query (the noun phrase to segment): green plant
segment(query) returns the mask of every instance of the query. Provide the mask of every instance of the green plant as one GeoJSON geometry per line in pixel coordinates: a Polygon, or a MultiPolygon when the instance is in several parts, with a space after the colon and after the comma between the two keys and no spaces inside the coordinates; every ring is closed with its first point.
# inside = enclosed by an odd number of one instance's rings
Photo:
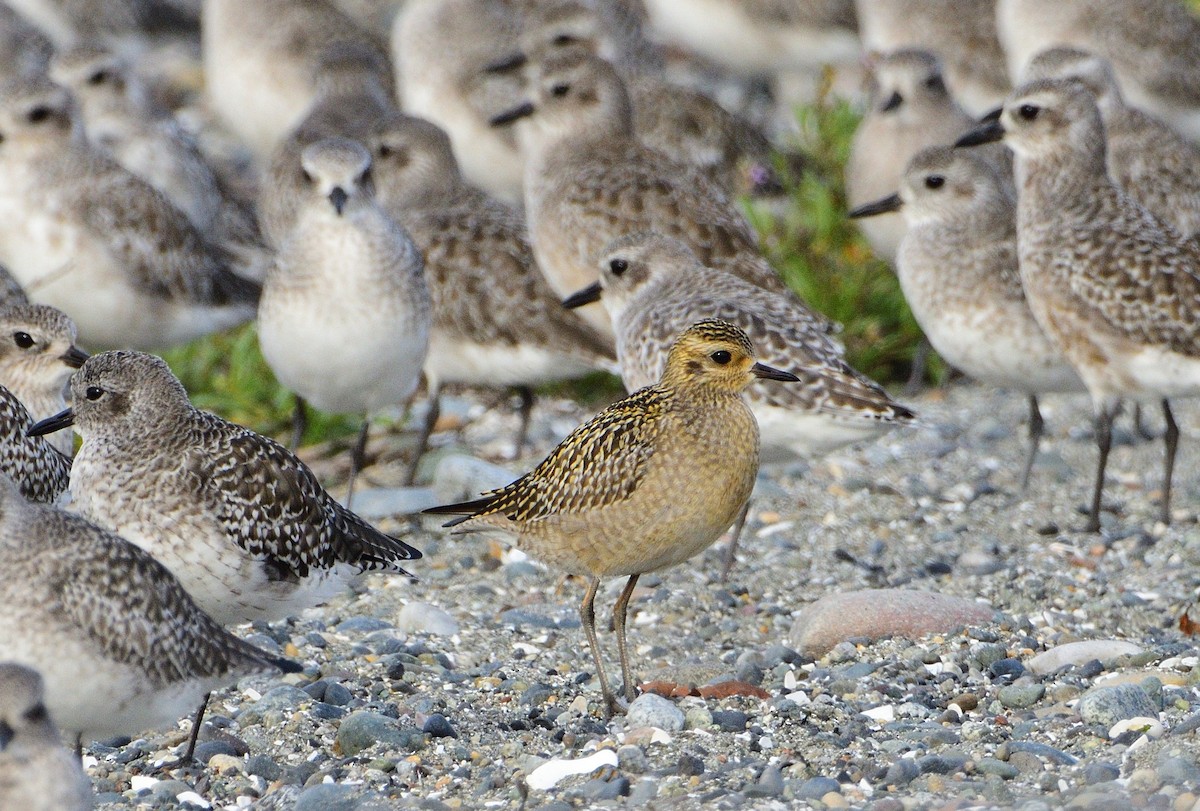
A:
{"type": "MultiPolygon", "coordinates": [[[[842,338],[850,365],[881,382],[892,383],[907,379],[921,331],[908,308],[894,273],[872,254],[853,222],[848,219],[843,173],[859,116],[847,101],[822,92],[816,101],[797,110],[799,133],[797,146],[804,154],[804,172],[789,177],[784,161],[778,162],[787,190],[787,206],[748,202],[748,215],[760,234],[764,251],[789,285],[816,310],[843,324],[842,338]]],[[[945,367],[934,357],[929,370],[935,379],[941,378],[945,367]]]]}

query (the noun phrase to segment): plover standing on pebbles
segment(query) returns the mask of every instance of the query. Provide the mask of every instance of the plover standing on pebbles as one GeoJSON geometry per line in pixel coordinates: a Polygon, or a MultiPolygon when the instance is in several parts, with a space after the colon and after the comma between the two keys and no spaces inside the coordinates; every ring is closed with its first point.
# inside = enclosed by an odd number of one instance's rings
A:
{"type": "MultiPolygon", "coordinates": [[[[925,147],[951,143],[974,125],[975,120],[959,106],[945,85],[938,59],[930,51],[905,49],[874,57],[871,63],[871,91],[868,110],[854,135],[845,172],[847,198],[853,208],[895,192],[908,159],[925,147]]],[[[869,219],[859,224],[875,254],[892,265],[905,230],[903,219],[897,215],[869,219]]]]}
{"type": "Polygon", "coordinates": [[[1200,20],[1187,4],[1178,0],[1138,0],[1134,3],[1115,0],[997,0],[997,30],[1007,57],[1010,77],[1016,79],[1035,54],[1054,46],[1071,46],[1098,54],[1112,61],[1126,99],[1135,107],[1150,112],[1194,140],[1200,140],[1200,20]]]}
{"type": "Polygon", "coordinates": [[[934,349],[952,365],[985,384],[1027,392],[1030,406],[1029,449],[1020,482],[1026,487],[1044,426],[1037,398],[1043,392],[1084,392],[1084,385],[1062,352],[1042,331],[1025,301],[1017,261],[1016,206],[1010,178],[1000,175],[996,166],[981,156],[945,145],[924,149],[908,162],[898,193],[851,211],[854,218],[901,211],[908,225],[898,253],[896,269],[906,301],[934,349]]]}
{"type": "Polygon", "coordinates": [[[1107,172],[1103,123],[1093,95],[1075,81],[1045,80],[1022,86],[1006,101],[999,118],[966,135],[957,143],[962,147],[1002,140],[1017,154],[1018,200],[1018,246],[1021,280],[1032,311],[1047,334],[1058,344],[1085,383],[1095,406],[1099,463],[1086,530],[1099,531],[1102,492],[1114,417],[1123,398],[1161,403],[1166,423],[1166,454],[1160,518],[1170,523],[1170,488],[1179,433],[1168,402],[1170,398],[1200,394],[1200,260],[1200,243],[1179,235],[1119,190],[1107,172]]]}
{"type": "Polygon", "coordinates": [[[421,557],[417,549],[382,533],[336,502],[320,485],[309,467],[276,442],[192,406],[182,385],[162,359],[135,351],[104,352],[89,359],[71,379],[73,408],[34,426],[30,433],[41,434],[75,425],[84,440],[71,471],[72,505],[81,515],[141,546],[173,572],[201,608],[222,624],[279,619],[324,601],[341,590],[351,577],[365,571],[405,573],[400,563],[421,557]]]}
{"type": "Polygon", "coordinates": [[[174,345],[252,318],[259,288],[233,272],[228,262],[163,195],[76,136],[68,91],[43,79],[8,83],[0,91],[0,194],[0,259],[33,299],[59,308],[72,317],[86,346],[160,347],[174,345]]]}
{"type": "Polygon", "coordinates": [[[743,331],[725,321],[704,320],[689,327],[675,342],[660,381],[610,406],[569,435],[539,466],[514,482],[475,501],[432,508],[427,513],[465,516],[447,523],[464,531],[492,528],[516,533],[519,546],[554,568],[591,578],[580,611],[596,668],[607,713],[618,707],[604,670],[595,627],[594,601],[602,577],[629,576],[613,612],[626,699],[637,696],[629,663],[625,630],[628,604],[640,575],[684,562],[712,544],[738,517],[750,496],[758,467],[758,425],[740,393],[758,378],[795,382],[795,375],[755,362],[753,348],[743,331]]]}
{"type": "Polygon", "coordinates": [[[597,369],[615,369],[615,355],[606,337],[560,306],[559,300],[537,267],[519,214],[470,184],[461,176],[447,134],[430,122],[406,116],[397,116],[372,137],[375,189],[380,203],[408,232],[424,256],[433,317],[424,371],[431,404],[409,475],[410,482],[438,414],[438,390],[443,383],[518,387],[522,396],[522,419],[516,446],[520,455],[527,432],[534,385],[581,376],[597,369]]]}
{"type": "MultiPolygon", "coordinates": [[[[323,412],[364,414],[364,424],[353,453],[349,491],[352,496],[355,477],[363,464],[370,415],[388,406],[406,405],[416,391],[427,352],[432,314],[421,254],[404,228],[386,214],[373,197],[372,162],[366,147],[346,139],[326,139],[306,147],[301,158],[307,184],[291,234],[285,239],[265,281],[258,315],[258,335],[263,354],[282,384],[323,412]]],[[[303,425],[303,402],[297,401],[298,427],[303,425]]]]}
{"type": "Polygon", "coordinates": [[[207,693],[246,676],[298,669],[294,663],[272,657],[226,631],[196,604],[170,570],[144,550],[78,516],[24,500],[10,481],[0,476],[0,563],[5,573],[0,588],[4,611],[0,613],[0,645],[6,658],[40,670],[46,683],[46,702],[57,724],[79,740],[133,733],[170,724],[191,713],[207,693]]]}
{"type": "Polygon", "coordinates": [[[92,784],[82,770],[78,759],[63,746],[44,702],[44,684],[39,672],[20,664],[0,661],[0,797],[4,808],[23,811],[86,811],[93,807],[92,784]]]}
{"type": "Polygon", "coordinates": [[[1114,182],[1135,201],[1186,236],[1200,232],[1200,146],[1155,117],[1126,104],[1110,63],[1102,57],[1072,48],[1055,48],[1037,54],[1025,69],[1024,82],[1042,79],[1071,79],[1080,82],[1094,95],[1104,124],[1107,166],[1114,182]]]}
{"type": "MultiPolygon", "coordinates": [[[[534,62],[528,100],[496,119],[497,126],[519,121],[517,132],[526,160],[525,201],[535,256],[555,291],[566,296],[596,280],[595,257],[613,239],[635,231],[656,230],[683,240],[707,265],[724,269],[769,290],[782,291],[787,288],[758,251],[757,238],[739,210],[720,189],[692,167],[679,164],[642,145],[633,135],[630,101],[620,77],[608,63],[585,52],[574,52],[534,62]]],[[[605,312],[581,311],[595,327],[611,334],[611,325],[605,312]]]]}

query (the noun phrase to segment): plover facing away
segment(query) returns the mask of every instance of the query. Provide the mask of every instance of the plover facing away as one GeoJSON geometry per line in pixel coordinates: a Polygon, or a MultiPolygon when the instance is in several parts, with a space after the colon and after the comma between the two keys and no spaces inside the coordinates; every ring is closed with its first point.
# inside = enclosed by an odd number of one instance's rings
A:
{"type": "MultiPolygon", "coordinates": [[[[438,389],[445,383],[519,388],[522,395],[522,423],[516,444],[518,456],[524,446],[534,385],[579,377],[597,369],[615,369],[615,354],[606,338],[563,307],[536,265],[520,214],[468,183],[459,172],[447,135],[433,123],[407,116],[395,116],[372,137],[373,174],[377,197],[389,214],[407,230],[423,254],[433,318],[424,372],[431,402],[418,451],[423,450],[438,413],[438,389]]],[[[410,481],[415,475],[419,452],[410,469],[410,481]]]]}
{"type": "MultiPolygon", "coordinates": [[[[871,63],[871,91],[868,110],[854,135],[845,172],[847,198],[853,208],[896,191],[906,162],[924,147],[951,143],[976,123],[956,102],[945,85],[939,60],[929,51],[904,49],[874,57],[871,63]]],[[[860,224],[864,235],[874,251],[880,258],[892,264],[905,230],[903,218],[893,215],[865,221],[860,224]]]]}
{"type": "Polygon", "coordinates": [[[33,300],[59,307],[73,319],[86,346],[168,347],[252,318],[259,287],[234,273],[228,262],[162,194],[86,143],[75,131],[68,91],[43,79],[12,82],[0,89],[0,170],[6,182],[0,186],[0,259],[33,300]]]}
{"type": "MultiPolygon", "coordinates": [[[[69,377],[89,356],[75,345],[76,331],[72,320],[56,308],[37,304],[19,304],[0,310],[0,386],[6,387],[22,404],[34,421],[54,415],[66,407],[64,395],[69,377]]],[[[73,437],[68,434],[48,437],[47,441],[69,458],[74,452],[73,437]]]]}
{"type": "Polygon", "coordinates": [[[943,145],[922,150],[908,162],[898,193],[851,211],[851,218],[901,211],[908,225],[898,253],[896,269],[907,302],[932,346],[953,366],[984,383],[1027,393],[1030,407],[1030,445],[1020,484],[1026,487],[1044,427],[1037,398],[1040,393],[1085,391],[1082,383],[1071,364],[1035,320],[1022,290],[1017,257],[1016,208],[1010,178],[1000,175],[996,165],[976,154],[943,145]]]}
{"type": "Polygon", "coordinates": [[[1017,155],[1019,264],[1023,287],[1034,316],[1075,367],[1091,395],[1095,409],[1099,462],[1086,530],[1098,532],[1105,470],[1111,439],[1112,422],[1122,399],[1161,402],[1166,424],[1166,454],[1160,518],[1169,524],[1171,479],[1179,433],[1168,402],[1170,398],[1200,394],[1200,314],[1200,244],[1181,236],[1116,188],[1107,171],[1103,124],[1092,93],[1074,81],[1045,80],[1021,86],[1006,102],[998,120],[976,129],[958,141],[960,147],[1003,140],[1017,155]]]}
{"type": "Polygon", "coordinates": [[[363,461],[370,415],[388,406],[406,405],[416,391],[427,352],[432,314],[421,254],[406,231],[382,210],[373,197],[370,155],[364,146],[346,139],[326,139],[308,146],[301,155],[306,184],[291,234],[287,236],[265,280],[258,318],[258,335],[263,354],[282,384],[323,412],[365,414],[364,425],[353,453],[350,490],[363,461]]]}
{"type": "Polygon", "coordinates": [[[1053,48],[1036,55],[1026,68],[1024,82],[1042,79],[1071,79],[1080,82],[1094,95],[1104,124],[1107,166],[1111,177],[1124,192],[1164,222],[1171,224],[1184,236],[1200,233],[1200,147],[1157,118],[1126,104],[1110,63],[1102,57],[1072,48],[1053,48]]]}
{"type": "Polygon", "coordinates": [[[223,629],[195,603],[173,575],[147,552],[78,516],[24,500],[10,481],[0,476],[0,561],[6,574],[0,586],[5,611],[0,614],[0,644],[7,658],[40,670],[46,683],[46,703],[60,728],[83,740],[132,733],[171,724],[192,713],[207,693],[246,676],[298,669],[293,663],[271,657],[223,629]]]}
{"type": "Polygon", "coordinates": [[[338,592],[352,576],[365,571],[405,573],[400,563],[421,557],[418,550],[375,529],[330,497],[307,466],[278,443],[192,406],[182,385],[162,359],[141,353],[116,350],[95,355],[71,378],[73,408],[33,426],[31,433],[42,434],[75,424],[84,441],[70,471],[72,505],[80,514],[142,547],[172,571],[199,606],[222,624],[279,619],[322,602],[338,592]]]}
{"type": "Polygon", "coordinates": [[[6,809],[25,811],[86,811],[93,807],[92,784],[82,770],[78,759],[63,746],[44,702],[44,684],[37,670],[12,662],[0,662],[0,796],[6,809]]]}
{"type": "Polygon", "coordinates": [[[757,378],[795,382],[795,375],[755,362],[753,349],[744,332],[726,321],[704,320],[689,327],[674,343],[661,381],[617,402],[574,431],[540,465],[511,484],[474,501],[432,508],[427,513],[464,516],[447,523],[464,531],[493,528],[513,532],[522,548],[554,568],[591,578],[580,616],[591,648],[607,713],[617,705],[602,664],[595,627],[594,601],[602,577],[629,576],[613,612],[626,699],[632,700],[636,694],[628,657],[625,629],[628,604],[640,575],[682,563],[711,545],[742,511],[750,495],[758,468],[758,426],[740,393],[757,378]]]}
{"type": "MultiPolygon", "coordinates": [[[[634,136],[629,97],[619,76],[608,63],[583,51],[549,57],[532,64],[528,100],[494,120],[497,125],[516,124],[526,163],[525,198],[531,238],[539,265],[558,294],[568,295],[596,280],[595,257],[613,239],[635,231],[656,230],[683,240],[705,264],[732,272],[768,290],[784,291],[785,285],[758,251],[756,236],[734,203],[701,173],[643,146],[634,136]]],[[[611,334],[611,325],[603,310],[580,311],[596,327],[611,334]]]]}

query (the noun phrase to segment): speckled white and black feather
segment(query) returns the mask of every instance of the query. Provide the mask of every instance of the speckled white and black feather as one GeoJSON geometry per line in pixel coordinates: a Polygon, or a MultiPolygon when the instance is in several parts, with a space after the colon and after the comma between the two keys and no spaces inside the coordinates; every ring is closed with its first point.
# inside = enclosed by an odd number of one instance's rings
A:
{"type": "Polygon", "coordinates": [[[34,423],[29,413],[12,392],[0,385],[0,470],[16,482],[23,496],[33,501],[51,503],[68,488],[71,461],[43,438],[26,436],[26,430],[34,423]]]}

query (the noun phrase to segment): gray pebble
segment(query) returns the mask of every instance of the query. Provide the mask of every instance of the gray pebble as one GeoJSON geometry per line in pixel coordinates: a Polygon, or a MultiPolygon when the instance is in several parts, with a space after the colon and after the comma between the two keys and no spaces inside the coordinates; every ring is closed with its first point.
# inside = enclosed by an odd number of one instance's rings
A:
{"type": "Polygon", "coordinates": [[[643,774],[650,771],[650,762],[645,752],[639,745],[622,745],[617,751],[619,768],[623,771],[635,774],[643,774]]]}
{"type": "Polygon", "coordinates": [[[1002,658],[992,663],[988,667],[989,674],[993,680],[1000,681],[1006,683],[1014,681],[1025,673],[1025,668],[1020,661],[1014,658],[1002,658]]]}
{"type": "Polygon", "coordinates": [[[445,716],[439,713],[435,713],[428,716],[421,730],[434,738],[457,738],[458,734],[445,716]]]}
{"type": "Polygon", "coordinates": [[[628,805],[635,807],[643,805],[652,801],[657,798],[658,792],[658,781],[646,778],[640,780],[633,786],[628,799],[628,805]]]}
{"type": "Polygon", "coordinates": [[[1042,772],[1044,767],[1043,762],[1035,755],[1028,752],[1014,752],[1010,755],[1008,763],[1024,774],[1036,774],[1042,772]]]}
{"type": "Polygon", "coordinates": [[[337,625],[337,631],[344,634],[357,633],[364,633],[394,628],[392,624],[384,620],[378,618],[365,616],[356,616],[346,619],[337,625]]]}
{"type": "Polygon", "coordinates": [[[1001,644],[981,643],[980,644],[972,645],[969,651],[970,657],[982,668],[988,668],[994,663],[1003,659],[1007,656],[1007,650],[1005,646],[1001,644]]]}
{"type": "Polygon", "coordinates": [[[700,758],[690,754],[685,753],[680,756],[677,766],[677,774],[684,777],[700,775],[704,773],[705,769],[704,763],[700,758]]]}
{"type": "Polygon", "coordinates": [[[1181,756],[1173,756],[1161,761],[1157,769],[1159,777],[1165,784],[1184,785],[1194,785],[1200,781],[1200,769],[1193,761],[1181,756]]]}
{"type": "Polygon", "coordinates": [[[976,762],[976,771],[986,775],[992,775],[1000,777],[1006,780],[1014,778],[1018,776],[1019,770],[1012,764],[990,757],[985,757],[976,762]]]}
{"type": "Polygon", "coordinates": [[[887,771],[883,782],[887,785],[904,786],[919,776],[920,772],[919,768],[914,760],[906,758],[901,758],[890,765],[887,771]]]}
{"type": "Polygon", "coordinates": [[[319,701],[313,703],[308,712],[312,717],[323,720],[332,720],[344,717],[348,711],[345,708],[319,701]]]}
{"type": "Polygon", "coordinates": [[[279,711],[289,709],[294,709],[312,701],[312,697],[302,689],[288,685],[281,685],[268,691],[250,706],[249,711],[256,713],[260,716],[266,712],[274,710],[279,711]]]}
{"type": "Polygon", "coordinates": [[[273,759],[266,755],[262,754],[256,754],[248,757],[245,766],[245,774],[250,775],[258,776],[268,781],[274,781],[279,779],[282,774],[282,769],[273,759]]]}
{"type": "Polygon", "coordinates": [[[803,799],[814,800],[819,799],[830,792],[840,792],[840,784],[834,779],[823,776],[818,776],[803,781],[795,791],[796,799],[803,799]]]}
{"type": "Polygon", "coordinates": [[[771,764],[766,767],[755,783],[744,788],[743,793],[749,797],[772,797],[782,795],[784,788],[784,784],[781,771],[777,765],[771,764]]]}
{"type": "Polygon", "coordinates": [[[1078,762],[1075,757],[1061,750],[1049,745],[1035,741],[1014,740],[1008,742],[1007,746],[1010,752],[1025,752],[1033,754],[1044,760],[1050,761],[1060,765],[1073,765],[1078,762]]]}
{"type": "Polygon", "coordinates": [[[748,722],[748,717],[746,713],[736,710],[718,710],[712,712],[713,722],[719,726],[721,730],[729,732],[741,732],[745,730],[748,722]]]}
{"type": "Polygon", "coordinates": [[[212,757],[218,754],[222,754],[237,758],[239,754],[234,746],[227,741],[217,740],[198,743],[193,754],[196,761],[203,764],[207,764],[212,757]]]}
{"type": "Polygon", "coordinates": [[[962,769],[966,761],[966,757],[935,754],[931,754],[917,759],[917,767],[922,774],[932,773],[941,774],[951,774],[962,769]]]}
{"type": "Polygon", "coordinates": [[[325,703],[340,707],[345,706],[352,700],[353,696],[350,690],[341,684],[335,682],[327,685],[324,695],[322,699],[325,703]]]}
{"type": "Polygon", "coordinates": [[[378,743],[382,743],[389,747],[412,751],[420,749],[424,743],[424,735],[416,730],[399,728],[395,719],[376,713],[365,711],[357,711],[346,717],[339,726],[337,733],[337,741],[342,752],[347,755],[353,755],[378,743]]]}
{"type": "Polygon", "coordinates": [[[1112,781],[1118,779],[1120,775],[1120,769],[1116,765],[1107,763],[1091,763],[1083,768],[1083,776],[1085,784],[1092,785],[1112,781]]]}
{"type": "Polygon", "coordinates": [[[355,787],[342,785],[322,783],[305,789],[299,796],[294,807],[294,811],[355,811],[359,804],[357,799],[353,796],[356,791],[355,787]]]}
{"type": "Polygon", "coordinates": [[[644,693],[636,698],[629,706],[626,716],[626,723],[629,728],[646,727],[655,727],[671,732],[683,730],[684,715],[673,702],[654,693],[644,693]]]}
{"type": "Polygon", "coordinates": [[[1022,709],[1030,707],[1042,699],[1045,693],[1045,687],[1041,684],[1013,684],[1001,688],[998,695],[1000,702],[1006,707],[1016,709],[1022,709]]]}
{"type": "Polygon", "coordinates": [[[598,802],[615,800],[630,793],[631,785],[629,779],[619,775],[610,780],[605,780],[598,778],[590,780],[576,789],[583,798],[590,802],[598,802]]]}
{"type": "Polygon", "coordinates": [[[1077,710],[1085,723],[1099,725],[1108,728],[1121,720],[1142,716],[1157,717],[1158,709],[1153,701],[1143,688],[1137,685],[1123,684],[1122,685],[1094,687],[1087,691],[1079,700],[1077,710]]]}

